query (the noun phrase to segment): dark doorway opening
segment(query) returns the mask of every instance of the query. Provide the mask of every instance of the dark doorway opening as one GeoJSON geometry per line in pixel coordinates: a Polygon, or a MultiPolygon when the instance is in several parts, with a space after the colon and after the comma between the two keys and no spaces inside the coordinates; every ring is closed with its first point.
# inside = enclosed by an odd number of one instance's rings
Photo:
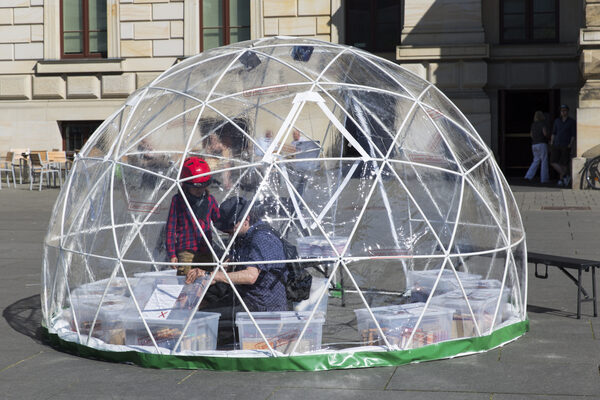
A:
{"type": "Polygon", "coordinates": [[[63,145],[63,149],[69,153],[78,152],[89,138],[100,125],[103,121],[60,121],[59,125],[62,137],[63,145]]]}
{"type": "Polygon", "coordinates": [[[507,177],[524,177],[533,158],[531,148],[530,129],[534,114],[538,110],[542,111],[546,117],[549,132],[551,132],[552,124],[557,115],[556,111],[560,103],[560,90],[504,90],[499,92],[499,135],[500,165],[502,170],[507,177]]]}

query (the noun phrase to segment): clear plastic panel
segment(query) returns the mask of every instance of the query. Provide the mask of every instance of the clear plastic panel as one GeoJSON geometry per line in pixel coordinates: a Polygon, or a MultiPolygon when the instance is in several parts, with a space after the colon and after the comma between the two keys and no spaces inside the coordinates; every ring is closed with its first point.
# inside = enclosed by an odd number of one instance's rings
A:
{"type": "Polygon", "coordinates": [[[462,179],[460,175],[421,166],[392,162],[390,171],[395,179],[400,182],[414,204],[416,209],[412,214],[413,221],[421,221],[431,228],[437,237],[436,241],[445,249],[449,247],[452,234],[458,215],[462,179]]]}
{"type": "Polygon", "coordinates": [[[443,132],[444,139],[448,147],[450,148],[454,158],[459,162],[463,170],[468,171],[489,156],[490,152],[480,141],[478,138],[473,137],[470,131],[466,128],[460,126],[453,122],[437,110],[423,107],[428,116],[435,124],[439,132],[443,132]]]}
{"type": "Polygon", "coordinates": [[[290,49],[282,48],[260,50],[254,49],[244,51],[219,82],[215,89],[215,99],[233,94],[237,94],[247,98],[268,95],[280,95],[286,93],[300,91],[296,86],[305,87],[312,83],[312,79],[303,72],[298,70],[295,65],[290,64],[291,59],[287,59],[271,55],[272,52],[279,53],[290,49]]]}
{"type": "Polygon", "coordinates": [[[377,88],[409,97],[411,96],[394,76],[381,69],[378,64],[372,63],[368,60],[360,53],[353,50],[342,53],[328,69],[324,71],[321,79],[325,82],[335,82],[339,84],[343,84],[377,88]]]}
{"type": "Polygon", "coordinates": [[[79,154],[78,156],[94,158],[102,158],[108,155],[113,150],[115,142],[119,136],[124,123],[125,123],[130,110],[130,106],[124,106],[120,112],[113,116],[113,118],[104,122],[98,129],[97,133],[87,141],[84,147],[79,154]]]}
{"type": "MultiPolygon", "coordinates": [[[[485,149],[486,145],[476,132],[475,132],[467,119],[454,104],[451,103],[448,99],[439,89],[432,85],[423,96],[421,101],[433,110],[435,110],[441,114],[453,124],[457,126],[465,132],[464,136],[469,138],[467,142],[461,144],[463,146],[467,145],[476,147],[468,142],[478,143],[478,148],[485,149]]],[[[460,141],[457,141],[457,145],[461,146],[460,141]]]]}
{"type": "Polygon", "coordinates": [[[372,54],[361,51],[357,51],[360,55],[373,64],[377,66],[377,68],[392,78],[400,84],[406,93],[408,93],[411,97],[418,98],[427,88],[432,86],[431,84],[393,62],[386,60],[382,60],[372,54]]]}
{"type": "Polygon", "coordinates": [[[163,87],[185,93],[193,99],[200,101],[206,101],[210,99],[214,96],[220,97],[219,93],[214,93],[214,89],[221,79],[224,72],[228,70],[234,61],[239,55],[238,50],[235,53],[219,51],[216,55],[212,54],[204,53],[197,64],[184,67],[178,71],[165,77],[154,83],[154,87],[158,88],[163,87]]]}
{"type": "Polygon", "coordinates": [[[413,113],[406,116],[407,120],[395,143],[394,159],[415,163],[429,165],[433,167],[454,171],[459,171],[457,160],[444,138],[429,116],[421,109],[417,108],[413,113]],[[420,132],[417,136],[412,132],[420,132]]]}
{"type": "Polygon", "coordinates": [[[439,252],[441,246],[433,231],[400,181],[387,165],[381,172],[381,177],[378,181],[361,220],[357,225],[357,230],[352,239],[351,252],[353,256],[378,259],[397,258],[398,262],[416,255],[429,255],[439,252]]]}
{"type": "Polygon", "coordinates": [[[494,213],[494,209],[488,206],[485,200],[472,186],[465,184],[462,193],[462,203],[454,237],[453,245],[451,253],[459,254],[462,253],[471,253],[491,251],[502,248],[506,248],[508,245],[507,239],[502,229],[501,222],[494,213]]]}

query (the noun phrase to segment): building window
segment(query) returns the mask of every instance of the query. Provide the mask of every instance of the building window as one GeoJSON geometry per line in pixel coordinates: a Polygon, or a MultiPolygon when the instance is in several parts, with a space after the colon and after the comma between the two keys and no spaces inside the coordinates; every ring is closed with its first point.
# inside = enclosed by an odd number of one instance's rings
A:
{"type": "Polygon", "coordinates": [[[558,42],[558,18],[559,4],[558,0],[504,0],[500,2],[500,12],[501,42],[505,43],[542,42],[558,42]]]}
{"type": "Polygon", "coordinates": [[[200,19],[201,23],[200,36],[201,47],[200,51],[204,51],[212,48],[250,39],[250,0],[200,0],[200,19]]]}
{"type": "Polygon", "coordinates": [[[61,33],[62,37],[61,48],[62,58],[86,58],[107,57],[107,0],[61,0],[61,33]]]}
{"type": "Polygon", "coordinates": [[[400,44],[402,25],[402,17],[403,1],[399,0],[346,0],[346,44],[370,51],[377,52],[390,52],[395,51],[395,46],[400,44]]]}

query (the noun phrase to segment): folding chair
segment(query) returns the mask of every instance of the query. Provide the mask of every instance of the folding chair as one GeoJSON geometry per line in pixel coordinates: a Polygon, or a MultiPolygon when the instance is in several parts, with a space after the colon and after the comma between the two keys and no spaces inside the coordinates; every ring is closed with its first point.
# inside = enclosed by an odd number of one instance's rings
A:
{"type": "Polygon", "coordinates": [[[41,157],[39,153],[31,153],[29,157],[31,162],[30,171],[30,190],[32,190],[34,178],[35,175],[39,175],[39,191],[41,191],[43,180],[44,175],[46,175],[47,183],[48,187],[50,184],[50,174],[53,178],[56,183],[56,176],[58,176],[59,182],[59,186],[62,186],[62,178],[59,169],[52,168],[49,164],[46,164],[41,161],[41,157]]]}
{"type": "Polygon", "coordinates": [[[10,189],[10,179],[9,181],[10,175],[8,174],[12,174],[12,178],[14,187],[16,188],[15,170],[13,162],[14,154],[13,152],[8,152],[5,160],[1,166],[0,164],[0,190],[2,187],[2,173],[5,172],[6,174],[6,179],[7,185],[10,189]]]}

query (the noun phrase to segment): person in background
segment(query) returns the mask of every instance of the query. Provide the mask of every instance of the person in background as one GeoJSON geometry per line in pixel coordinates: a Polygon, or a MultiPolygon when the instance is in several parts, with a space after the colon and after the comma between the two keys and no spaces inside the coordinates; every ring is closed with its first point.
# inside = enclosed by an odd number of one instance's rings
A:
{"type": "Polygon", "coordinates": [[[551,165],[559,174],[558,186],[568,186],[571,181],[571,177],[568,168],[571,156],[571,149],[575,139],[576,133],[576,124],[574,120],[568,116],[569,111],[569,107],[563,104],[560,108],[560,116],[554,122],[550,144],[551,144],[551,165]]]}
{"type": "Polygon", "coordinates": [[[263,156],[265,151],[268,149],[271,144],[273,140],[273,132],[269,129],[265,131],[264,136],[258,139],[257,142],[258,146],[255,146],[255,147],[254,151],[256,156],[261,157],[263,156]]]}
{"type": "Polygon", "coordinates": [[[535,111],[534,118],[530,131],[530,135],[532,140],[532,145],[533,161],[524,178],[531,181],[535,176],[539,167],[541,166],[541,174],[540,179],[542,183],[549,183],[549,177],[548,152],[547,146],[549,133],[546,127],[546,123],[544,115],[541,111],[535,111]]]}
{"type": "Polygon", "coordinates": [[[224,189],[230,189],[232,185],[231,180],[231,171],[227,169],[233,165],[231,161],[232,157],[232,152],[230,147],[225,145],[217,134],[213,133],[210,133],[207,138],[204,145],[204,152],[207,154],[205,160],[212,171],[218,170],[227,170],[223,172],[222,172],[218,178],[221,181],[215,183],[222,184],[224,189]]]}
{"type": "MultiPolygon", "coordinates": [[[[205,263],[214,262],[207,243],[202,236],[201,229],[210,244],[212,237],[210,226],[211,221],[216,222],[220,216],[218,204],[214,197],[210,195],[207,189],[211,182],[210,169],[207,163],[200,157],[189,157],[184,162],[179,179],[194,177],[181,183],[184,193],[177,193],[172,199],[166,226],[166,250],[170,263],[205,263]],[[184,194],[198,223],[197,225],[184,199],[184,194]]],[[[188,264],[187,265],[171,266],[178,269],[178,275],[186,275],[191,268],[188,264]]],[[[212,270],[211,266],[206,268],[212,270]]]]}

